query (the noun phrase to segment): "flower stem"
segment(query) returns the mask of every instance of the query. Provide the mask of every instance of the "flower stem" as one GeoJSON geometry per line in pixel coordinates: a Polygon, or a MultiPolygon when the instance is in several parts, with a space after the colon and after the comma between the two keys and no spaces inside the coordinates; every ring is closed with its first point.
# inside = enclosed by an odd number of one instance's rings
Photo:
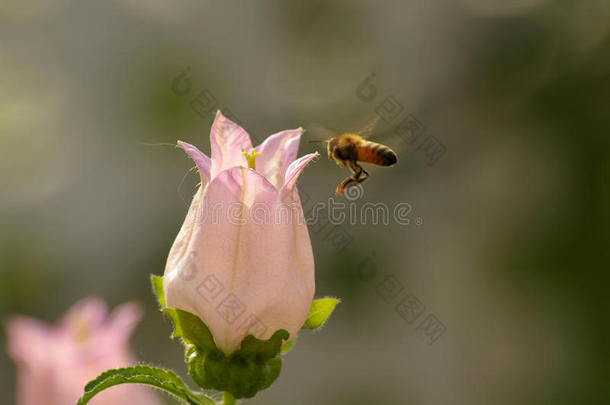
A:
{"type": "Polygon", "coordinates": [[[236,403],[236,401],[233,395],[229,392],[224,392],[223,395],[222,405],[235,405],[236,403]]]}

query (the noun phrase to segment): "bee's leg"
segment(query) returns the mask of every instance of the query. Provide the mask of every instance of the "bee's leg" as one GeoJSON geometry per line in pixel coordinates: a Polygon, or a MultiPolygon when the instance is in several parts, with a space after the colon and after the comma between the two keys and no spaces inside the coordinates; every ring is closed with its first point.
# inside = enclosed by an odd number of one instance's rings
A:
{"type": "MultiPolygon", "coordinates": [[[[368,178],[368,173],[354,160],[348,160],[349,167],[353,174],[352,176],[348,177],[341,182],[338,186],[336,190],[336,194],[338,195],[342,194],[344,189],[355,186],[361,183],[368,178]]],[[[345,165],[346,160],[341,162],[345,165]]]]}
{"type": "Polygon", "coordinates": [[[349,162],[351,170],[354,174],[353,179],[359,183],[361,183],[369,177],[369,174],[355,161],[351,161],[349,162]]]}
{"type": "Polygon", "coordinates": [[[345,189],[356,185],[360,182],[357,180],[352,176],[346,178],[337,186],[335,194],[337,195],[341,195],[345,189]]]}
{"type": "Polygon", "coordinates": [[[357,180],[360,176],[363,170],[361,166],[354,160],[351,160],[347,163],[349,163],[350,170],[352,171],[353,175],[352,177],[357,180]]]}
{"type": "Polygon", "coordinates": [[[360,183],[367,179],[369,176],[368,172],[363,169],[362,168],[362,172],[359,181],[360,183]]]}

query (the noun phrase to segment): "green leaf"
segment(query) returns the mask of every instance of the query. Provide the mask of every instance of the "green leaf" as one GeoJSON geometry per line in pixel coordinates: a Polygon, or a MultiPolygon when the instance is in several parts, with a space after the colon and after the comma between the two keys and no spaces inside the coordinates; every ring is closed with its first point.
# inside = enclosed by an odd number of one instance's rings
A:
{"type": "Polygon", "coordinates": [[[327,297],[327,298],[318,299],[313,301],[308,315],[305,323],[302,328],[305,329],[317,329],[324,325],[324,324],[333,311],[335,307],[340,301],[339,299],[327,297]]]}
{"type": "Polygon", "coordinates": [[[166,304],[164,295],[163,282],[163,277],[154,275],[151,275],[151,281],[153,289],[154,294],[156,295],[158,302],[162,309],[163,308],[167,305],[166,304]]]}
{"type": "Polygon", "coordinates": [[[150,385],[162,390],[174,396],[191,405],[215,405],[215,401],[201,393],[191,391],[177,375],[171,371],[158,368],[140,365],[131,367],[108,370],[101,374],[95,379],[89,382],[85,387],[85,392],[76,405],[85,405],[97,394],[102,391],[113,386],[126,383],[136,383],[150,385]]]}

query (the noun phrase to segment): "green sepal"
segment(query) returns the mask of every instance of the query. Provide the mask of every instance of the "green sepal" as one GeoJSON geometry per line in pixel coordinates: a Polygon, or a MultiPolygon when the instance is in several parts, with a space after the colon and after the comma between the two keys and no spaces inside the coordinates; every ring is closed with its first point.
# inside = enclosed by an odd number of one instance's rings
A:
{"type": "Polygon", "coordinates": [[[283,354],[289,351],[290,351],[294,344],[296,337],[295,335],[295,338],[292,339],[282,345],[281,352],[283,354]]]}
{"type": "Polygon", "coordinates": [[[186,311],[174,308],[163,308],[163,312],[167,314],[170,318],[174,327],[172,338],[181,338],[186,345],[193,344],[200,350],[205,351],[212,351],[217,349],[212,335],[210,331],[203,321],[197,316],[186,311]]]}
{"type": "Polygon", "coordinates": [[[106,389],[116,385],[128,383],[135,383],[149,385],[153,386],[176,397],[190,405],[215,405],[215,401],[201,393],[191,391],[177,375],[171,371],[153,367],[140,365],[131,367],[107,370],[86,385],[84,394],[79,400],[77,405],[85,405],[97,394],[106,389]]]}
{"type": "Polygon", "coordinates": [[[307,318],[301,329],[318,329],[323,326],[333,311],[335,307],[340,301],[339,299],[335,298],[328,297],[326,298],[318,299],[313,301],[310,308],[307,318]]]}
{"type": "Polygon", "coordinates": [[[216,346],[212,333],[202,320],[197,316],[181,309],[165,307],[165,300],[163,294],[163,278],[158,276],[151,276],[153,291],[157,296],[162,311],[168,315],[174,327],[172,337],[181,339],[185,346],[185,358],[190,376],[196,384],[205,389],[211,389],[230,392],[236,398],[249,398],[254,396],[257,392],[270,386],[280,374],[282,361],[279,355],[282,350],[282,346],[289,337],[289,333],[283,329],[278,330],[267,340],[260,340],[251,335],[246,336],[242,342],[239,349],[230,355],[226,355],[216,346]]]}
{"type": "Polygon", "coordinates": [[[188,366],[189,373],[195,382],[203,388],[230,392],[237,398],[251,398],[259,391],[269,387],[280,374],[282,361],[278,355],[281,350],[282,342],[290,337],[286,330],[277,330],[270,339],[265,341],[257,339],[250,334],[242,341],[240,349],[227,356],[219,350],[207,351],[201,350],[195,345],[190,345],[186,347],[185,360],[188,366]]]}
{"type": "Polygon", "coordinates": [[[166,306],[163,285],[163,277],[154,275],[151,275],[151,280],[153,291],[153,292],[157,298],[159,305],[162,309],[166,306]]]}

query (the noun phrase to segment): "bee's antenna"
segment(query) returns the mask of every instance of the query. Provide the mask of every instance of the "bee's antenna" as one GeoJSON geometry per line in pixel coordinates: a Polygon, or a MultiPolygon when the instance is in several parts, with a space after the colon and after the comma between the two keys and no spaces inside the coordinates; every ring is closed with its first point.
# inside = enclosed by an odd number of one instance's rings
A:
{"type": "Polygon", "coordinates": [[[312,143],[327,143],[330,141],[328,140],[310,140],[307,142],[312,143]]]}

